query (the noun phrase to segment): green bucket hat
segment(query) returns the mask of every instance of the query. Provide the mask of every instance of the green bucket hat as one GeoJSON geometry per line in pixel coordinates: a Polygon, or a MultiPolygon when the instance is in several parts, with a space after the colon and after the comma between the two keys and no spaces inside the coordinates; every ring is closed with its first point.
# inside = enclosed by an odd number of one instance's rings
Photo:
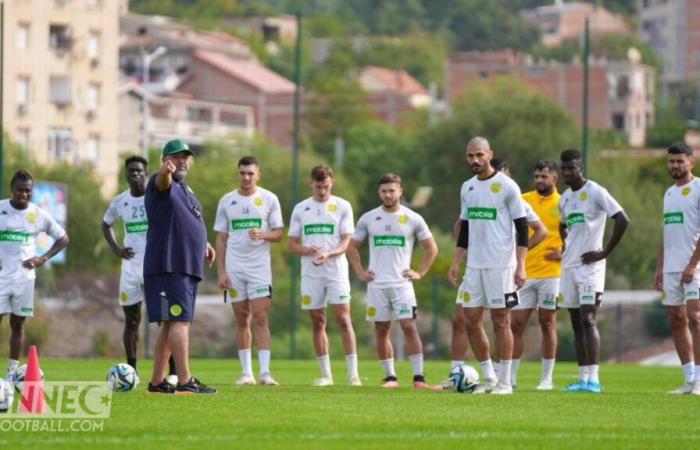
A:
{"type": "Polygon", "coordinates": [[[163,157],[180,153],[185,152],[189,153],[190,155],[194,155],[194,154],[183,140],[179,139],[173,139],[166,143],[162,150],[162,157],[163,157]]]}

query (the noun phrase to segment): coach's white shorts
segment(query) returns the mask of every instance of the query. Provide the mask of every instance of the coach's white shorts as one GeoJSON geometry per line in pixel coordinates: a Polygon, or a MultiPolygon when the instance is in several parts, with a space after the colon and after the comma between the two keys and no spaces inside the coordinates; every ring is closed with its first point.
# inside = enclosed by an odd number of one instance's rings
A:
{"type": "Polygon", "coordinates": [[[411,319],[415,319],[417,314],[417,305],[415,293],[412,284],[407,284],[402,286],[394,287],[368,286],[367,293],[367,297],[366,320],[370,322],[385,322],[393,320],[411,319]]]}
{"type": "Polygon", "coordinates": [[[0,315],[12,313],[16,316],[33,317],[34,310],[33,299],[35,279],[23,281],[4,283],[0,286],[0,315]]]}
{"type": "Polygon", "coordinates": [[[271,270],[259,271],[247,273],[241,272],[226,272],[231,286],[228,293],[227,303],[233,303],[261,298],[271,297],[272,292],[271,275],[271,270]]]}
{"type": "Polygon", "coordinates": [[[679,306],[683,305],[689,300],[698,300],[700,297],[700,271],[697,271],[691,283],[681,283],[681,272],[663,273],[663,283],[662,304],[668,306],[679,306]]]}
{"type": "Polygon", "coordinates": [[[513,310],[532,309],[539,309],[556,310],[557,306],[557,301],[559,294],[559,277],[550,278],[538,278],[528,279],[523,287],[518,291],[519,297],[519,304],[513,308],[513,310]]]}
{"type": "Polygon", "coordinates": [[[143,275],[143,271],[133,268],[128,268],[123,265],[120,278],[119,297],[119,302],[120,306],[130,306],[138,303],[144,301],[143,275]]]}
{"type": "Polygon", "coordinates": [[[310,277],[302,276],[301,283],[302,305],[303,310],[325,309],[328,303],[332,305],[339,304],[346,304],[350,302],[350,286],[348,278],[340,280],[321,277],[310,277]]]}
{"type": "Polygon", "coordinates": [[[463,307],[467,308],[476,307],[484,307],[492,309],[496,309],[511,308],[518,304],[518,295],[514,280],[514,268],[484,269],[471,268],[467,267],[462,283],[459,289],[456,302],[461,303],[463,307]]]}
{"type": "Polygon", "coordinates": [[[606,266],[604,262],[597,262],[593,264],[584,264],[580,266],[568,268],[564,268],[561,276],[560,289],[560,295],[558,305],[563,308],[578,308],[582,305],[598,305],[601,303],[605,284],[605,272],[606,266]]]}

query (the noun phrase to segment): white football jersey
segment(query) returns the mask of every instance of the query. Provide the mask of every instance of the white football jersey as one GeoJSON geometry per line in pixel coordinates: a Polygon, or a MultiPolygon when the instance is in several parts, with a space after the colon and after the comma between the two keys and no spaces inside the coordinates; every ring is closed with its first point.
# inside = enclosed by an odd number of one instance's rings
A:
{"type": "Polygon", "coordinates": [[[612,216],[623,210],[619,203],[611,196],[607,190],[592,180],[587,180],[579,190],[573,191],[569,187],[561,196],[559,206],[561,223],[566,225],[567,235],[565,242],[565,249],[562,259],[562,267],[566,268],[579,266],[583,264],[581,259],[582,255],[588,252],[602,250],[604,233],[607,218],[612,216]]]}
{"type": "Polygon", "coordinates": [[[133,274],[143,274],[143,262],[146,245],[146,236],[148,229],[148,220],[146,214],[144,203],[145,195],[140,197],[133,197],[128,189],[114,198],[103,217],[103,222],[111,226],[119,220],[123,221],[124,237],[123,246],[130,247],[134,250],[135,256],[131,259],[122,259],[122,271],[128,271],[133,274]]]}
{"type": "Polygon", "coordinates": [[[58,240],[65,236],[65,231],[46,211],[35,204],[30,202],[26,209],[19,210],[12,207],[9,199],[5,199],[0,202],[0,282],[4,283],[30,280],[35,278],[35,270],[23,268],[22,262],[36,256],[36,239],[39,232],[44,232],[53,239],[58,240]]]}
{"type": "Polygon", "coordinates": [[[276,195],[265,189],[258,187],[254,194],[246,196],[241,195],[237,190],[227,193],[220,199],[217,209],[214,230],[220,232],[228,234],[225,265],[228,271],[236,272],[242,268],[247,271],[259,268],[269,268],[271,263],[270,256],[270,243],[263,240],[254,240],[249,237],[249,230],[258,229],[263,232],[284,227],[279,200],[276,195]]]}
{"type": "Polygon", "coordinates": [[[472,268],[483,269],[514,268],[516,264],[516,242],[514,230],[514,219],[527,217],[520,190],[516,183],[510,178],[497,171],[492,177],[481,181],[476,175],[462,184],[460,196],[461,200],[461,208],[460,219],[469,221],[469,237],[467,265],[472,268]]]}
{"type": "Polygon", "coordinates": [[[664,205],[663,209],[664,229],[663,237],[664,241],[664,258],[663,269],[664,273],[683,272],[688,264],[697,245],[700,234],[700,178],[694,178],[690,182],[682,186],[674,185],[668,188],[664,196],[664,205]]]}
{"type": "Polygon", "coordinates": [[[404,271],[411,268],[411,262],[412,252],[415,240],[422,241],[432,238],[432,234],[424,219],[419,214],[402,205],[397,212],[387,212],[381,206],[362,215],[358,222],[352,239],[360,242],[367,238],[369,239],[370,258],[368,270],[374,273],[374,280],[370,285],[383,287],[388,286],[402,286],[411,282],[402,275],[404,271]]]}
{"type": "MultiPolygon", "coordinates": [[[[292,213],[288,235],[291,237],[300,238],[301,244],[306,247],[317,246],[324,252],[332,250],[339,246],[343,236],[354,233],[354,223],[352,207],[346,200],[332,195],[329,200],[322,203],[317,202],[312,197],[305,200],[296,205],[292,213]]],[[[321,266],[315,266],[312,262],[314,256],[301,256],[302,276],[319,277],[344,280],[348,278],[348,264],[346,256],[343,254],[326,260],[321,266]]]]}

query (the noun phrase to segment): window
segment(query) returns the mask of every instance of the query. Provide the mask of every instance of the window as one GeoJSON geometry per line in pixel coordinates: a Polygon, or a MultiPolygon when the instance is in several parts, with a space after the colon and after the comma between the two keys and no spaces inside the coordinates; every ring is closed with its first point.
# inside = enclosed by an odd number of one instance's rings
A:
{"type": "Polygon", "coordinates": [[[28,48],[29,44],[30,25],[27,23],[18,23],[16,38],[17,42],[17,48],[23,49],[28,48]]]}
{"type": "Polygon", "coordinates": [[[49,156],[55,160],[60,161],[68,160],[71,156],[73,143],[72,130],[65,128],[50,128],[48,134],[48,146],[49,156]]]}
{"type": "Polygon", "coordinates": [[[30,131],[28,128],[19,128],[15,137],[18,144],[25,150],[27,149],[29,145],[29,141],[30,131]]]}
{"type": "Polygon", "coordinates": [[[87,43],[87,54],[88,58],[92,61],[96,61],[99,59],[100,47],[100,33],[96,31],[90,31],[88,36],[87,43]]]}
{"type": "Polygon", "coordinates": [[[71,50],[72,45],[72,32],[70,27],[66,25],[51,24],[49,32],[49,47],[55,52],[60,55],[71,50]]]}
{"type": "Polygon", "coordinates": [[[92,8],[101,6],[102,1],[100,0],[86,0],[86,3],[88,7],[92,7],[92,8]]]}
{"type": "Polygon", "coordinates": [[[620,113],[614,113],[612,116],[612,122],[613,128],[614,128],[620,131],[624,131],[625,129],[625,118],[624,114],[620,113]]]}
{"type": "Polygon", "coordinates": [[[88,87],[87,94],[87,98],[86,100],[88,113],[92,114],[96,114],[99,108],[100,92],[100,85],[95,83],[91,83],[88,87]]]}
{"type": "Polygon", "coordinates": [[[66,106],[71,103],[72,97],[72,85],[71,78],[66,76],[53,76],[50,78],[49,95],[49,100],[60,107],[66,106]]]}
{"type": "Polygon", "coordinates": [[[30,81],[28,77],[21,77],[17,79],[16,92],[16,96],[18,112],[21,114],[23,114],[27,112],[29,108],[29,104],[30,100],[29,96],[30,86],[30,81]]]}
{"type": "Polygon", "coordinates": [[[88,140],[86,141],[84,157],[93,167],[96,166],[99,159],[99,142],[100,140],[99,135],[94,134],[89,136],[88,140]]]}

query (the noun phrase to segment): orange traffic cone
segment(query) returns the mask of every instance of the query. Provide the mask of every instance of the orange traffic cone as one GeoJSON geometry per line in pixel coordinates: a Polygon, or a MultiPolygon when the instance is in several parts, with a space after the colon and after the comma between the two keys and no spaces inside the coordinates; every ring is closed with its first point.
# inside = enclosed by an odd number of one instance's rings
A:
{"type": "Polygon", "coordinates": [[[21,413],[36,414],[42,414],[46,413],[46,405],[44,395],[44,387],[41,377],[38,354],[36,346],[32,345],[29,349],[27,368],[25,376],[23,394],[21,399],[20,410],[21,413]]]}

